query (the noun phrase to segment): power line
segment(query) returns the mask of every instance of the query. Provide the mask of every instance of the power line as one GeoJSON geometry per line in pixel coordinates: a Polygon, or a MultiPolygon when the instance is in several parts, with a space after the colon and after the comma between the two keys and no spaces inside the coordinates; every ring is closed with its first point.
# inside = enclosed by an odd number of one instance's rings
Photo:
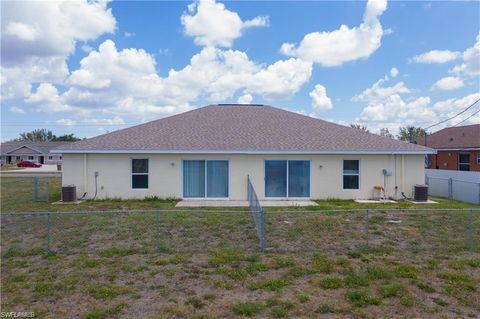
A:
{"type": "Polygon", "coordinates": [[[429,126],[423,129],[425,130],[425,131],[430,128],[446,122],[457,117],[458,116],[462,114],[472,107],[477,103],[480,101],[480,97],[479,99],[477,99],[477,100],[462,111],[451,117],[429,126]]]}
{"type": "Polygon", "coordinates": [[[477,111],[473,113],[469,116],[460,122],[452,126],[455,126],[453,127],[457,126],[462,123],[466,121],[475,115],[479,113],[480,113],[480,109],[478,110],[477,111]]]}

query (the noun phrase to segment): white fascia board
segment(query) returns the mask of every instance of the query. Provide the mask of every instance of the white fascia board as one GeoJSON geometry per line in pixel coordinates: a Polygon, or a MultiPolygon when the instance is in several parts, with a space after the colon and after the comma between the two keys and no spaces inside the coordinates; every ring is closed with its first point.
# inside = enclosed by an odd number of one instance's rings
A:
{"type": "Polygon", "coordinates": [[[266,151],[250,150],[241,150],[237,151],[233,150],[103,150],[99,149],[95,150],[83,150],[79,149],[73,150],[67,150],[58,149],[50,151],[51,153],[64,154],[85,154],[83,153],[92,154],[242,154],[246,155],[261,154],[274,154],[279,155],[284,154],[291,155],[300,154],[313,155],[317,154],[332,155],[355,154],[359,155],[363,154],[370,155],[388,155],[399,154],[412,155],[433,154],[437,154],[436,150],[410,151],[406,150],[402,151],[380,150],[376,151],[364,151],[360,150],[356,151],[340,151],[336,150],[308,151],[284,151],[280,150],[276,151],[264,150],[266,151]]]}
{"type": "Polygon", "coordinates": [[[445,149],[440,148],[436,149],[437,153],[439,151],[476,151],[480,150],[480,148],[477,148],[473,147],[471,148],[443,148],[445,149]]]}

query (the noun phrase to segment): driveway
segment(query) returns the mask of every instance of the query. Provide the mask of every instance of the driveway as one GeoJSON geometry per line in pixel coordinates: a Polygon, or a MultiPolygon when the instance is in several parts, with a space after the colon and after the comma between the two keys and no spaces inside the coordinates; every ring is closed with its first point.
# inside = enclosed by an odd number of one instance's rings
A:
{"type": "Polygon", "coordinates": [[[9,171],[8,170],[2,171],[1,170],[1,175],[7,177],[22,177],[45,176],[61,176],[62,172],[57,170],[57,166],[55,165],[42,165],[42,167],[38,168],[25,168],[17,169],[9,171]]]}
{"type": "Polygon", "coordinates": [[[43,167],[35,168],[24,168],[20,170],[15,170],[16,173],[45,173],[60,172],[58,171],[57,170],[57,165],[47,165],[45,164],[41,166],[43,167]]]}

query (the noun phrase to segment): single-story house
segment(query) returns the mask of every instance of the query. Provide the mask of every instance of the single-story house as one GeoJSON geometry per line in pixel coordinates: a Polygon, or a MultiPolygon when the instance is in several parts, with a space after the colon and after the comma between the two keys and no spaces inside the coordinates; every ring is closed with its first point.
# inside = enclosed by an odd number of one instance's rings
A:
{"type": "Polygon", "coordinates": [[[417,144],[424,145],[437,150],[436,154],[432,154],[428,156],[427,168],[432,169],[458,170],[465,171],[480,171],[480,124],[462,126],[445,128],[434,133],[421,138],[416,139],[417,144]]]}
{"type": "Polygon", "coordinates": [[[1,153],[1,164],[14,164],[21,161],[28,161],[37,162],[43,164],[50,164],[54,165],[62,163],[62,154],[54,153],[51,152],[52,149],[57,148],[70,142],[38,142],[16,141],[7,142],[1,143],[0,149],[1,153]]]}
{"type": "Polygon", "coordinates": [[[270,199],[326,199],[330,198],[353,199],[373,198],[376,186],[384,187],[387,197],[402,198],[402,193],[411,198],[413,185],[425,183],[424,157],[434,151],[426,147],[388,138],[277,108],[260,105],[227,105],[222,104],[208,106],[63,146],[55,151],[63,154],[63,185],[76,185],[78,197],[86,194],[86,198],[142,198],[155,195],[161,198],[247,200],[247,175],[261,200],[270,199]]]}

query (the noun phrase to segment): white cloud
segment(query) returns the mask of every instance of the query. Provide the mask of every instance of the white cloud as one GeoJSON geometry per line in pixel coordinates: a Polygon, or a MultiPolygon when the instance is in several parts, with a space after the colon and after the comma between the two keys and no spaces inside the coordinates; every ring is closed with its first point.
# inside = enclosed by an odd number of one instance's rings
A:
{"type": "Polygon", "coordinates": [[[212,46],[231,47],[235,39],[241,36],[244,30],[251,27],[260,27],[268,25],[268,17],[259,16],[247,21],[242,21],[238,14],[225,8],[224,4],[215,2],[215,0],[203,0],[196,1],[188,6],[188,11],[181,16],[181,22],[184,27],[185,34],[194,38],[195,44],[205,46],[212,46]]]}
{"type": "Polygon", "coordinates": [[[128,38],[128,37],[132,37],[136,35],[134,32],[124,32],[124,36],[128,38]]]}
{"type": "Polygon", "coordinates": [[[274,63],[254,74],[251,79],[246,78],[244,85],[247,92],[258,94],[263,96],[268,99],[281,99],[289,97],[296,93],[310,78],[312,71],[312,64],[298,59],[291,58],[287,60],[281,60],[274,63]]]}
{"type": "Polygon", "coordinates": [[[178,113],[190,109],[191,104],[201,98],[213,101],[221,101],[232,97],[238,93],[244,95],[244,100],[249,95],[259,95],[266,99],[279,99],[286,98],[296,93],[310,78],[313,64],[297,59],[280,60],[269,65],[260,64],[250,60],[246,53],[233,50],[223,50],[211,47],[204,48],[197,54],[192,57],[189,64],[180,70],[169,70],[167,77],[161,77],[156,70],[156,62],[152,55],[140,49],[124,49],[119,51],[112,40],[107,40],[99,46],[98,51],[92,51],[88,56],[81,60],[79,69],[74,70],[66,82],[70,87],[61,97],[61,101],[67,105],[119,115],[127,115],[142,118],[178,113]]]}
{"type": "MultiPolygon", "coordinates": [[[[433,109],[438,112],[446,115],[446,117],[450,117],[456,114],[472,104],[477,100],[480,99],[480,93],[473,93],[461,98],[453,98],[437,102],[433,105],[433,109]]],[[[468,115],[468,113],[465,114],[468,115]]]]}
{"type": "Polygon", "coordinates": [[[382,128],[387,128],[393,133],[397,132],[399,127],[408,125],[419,126],[424,126],[438,120],[437,114],[429,107],[431,101],[430,98],[425,96],[410,100],[405,101],[400,95],[394,94],[380,101],[372,101],[364,108],[356,122],[367,126],[373,130],[379,131],[382,128]]]}
{"type": "Polygon", "coordinates": [[[65,78],[68,74],[68,68],[64,58],[48,57],[50,58],[37,58],[24,61],[21,65],[10,67],[1,66],[1,96],[2,100],[27,97],[31,94],[32,83],[48,82],[55,83],[62,83],[65,78]]]}
{"type": "Polygon", "coordinates": [[[390,75],[393,79],[394,78],[399,74],[399,70],[395,67],[394,67],[393,68],[392,67],[390,71],[390,75]]]}
{"type": "MultiPolygon", "coordinates": [[[[395,135],[398,131],[399,127],[408,125],[424,127],[455,115],[480,98],[480,93],[471,94],[462,98],[455,98],[437,102],[432,105],[430,97],[426,96],[416,97],[403,97],[404,94],[410,93],[410,90],[404,92],[390,88],[381,88],[389,90],[378,93],[378,86],[374,84],[373,86],[354,98],[353,100],[367,102],[360,115],[355,120],[355,122],[366,126],[373,131],[378,131],[383,128],[387,128],[395,135]],[[390,94],[382,94],[388,91],[395,93],[390,94]]],[[[449,125],[453,125],[466,118],[473,112],[466,112],[465,115],[434,128],[436,130],[449,125]]],[[[480,116],[474,116],[465,123],[478,123],[480,116]]],[[[376,83],[388,81],[386,77],[376,83]]]]}
{"type": "Polygon", "coordinates": [[[387,128],[391,132],[395,134],[400,126],[412,125],[419,126],[436,120],[436,113],[429,108],[430,102],[430,98],[426,96],[406,99],[401,96],[412,92],[403,82],[399,82],[392,86],[385,86],[386,82],[389,81],[388,75],[374,83],[371,87],[366,89],[360,94],[351,99],[355,102],[362,101],[368,103],[363,109],[359,117],[355,118],[355,122],[366,126],[372,131],[378,131],[383,128],[387,128]]]}
{"type": "Polygon", "coordinates": [[[253,98],[251,94],[246,94],[241,96],[240,96],[237,101],[238,103],[243,104],[250,104],[252,102],[253,98]]]}
{"type": "Polygon", "coordinates": [[[16,22],[9,22],[6,27],[4,34],[17,37],[20,40],[27,41],[29,42],[34,41],[37,36],[37,30],[32,26],[27,24],[16,22]]]}
{"type": "Polygon", "coordinates": [[[77,122],[71,119],[60,119],[55,122],[58,124],[64,126],[74,126],[76,123],[77,122]]]}
{"type": "Polygon", "coordinates": [[[454,67],[450,72],[454,73],[467,75],[474,76],[480,75],[480,32],[476,38],[476,42],[473,47],[469,48],[463,52],[462,57],[464,63],[461,64],[454,67]]]}
{"type": "Polygon", "coordinates": [[[355,102],[360,101],[376,101],[381,100],[395,94],[399,94],[410,93],[410,89],[406,86],[404,82],[399,82],[392,86],[388,87],[381,86],[389,79],[386,75],[385,77],[379,80],[372,85],[372,87],[366,89],[360,94],[353,97],[351,100],[355,102]]]}
{"type": "MultiPolygon", "coordinates": [[[[471,105],[480,98],[480,93],[475,93],[459,98],[453,98],[442,101],[436,102],[433,106],[433,110],[438,113],[442,115],[443,118],[449,118],[454,116],[466,108],[471,105]]],[[[468,111],[436,128],[434,129],[439,129],[443,127],[454,125],[462,121],[474,113],[476,109],[473,108],[468,111]]],[[[476,124],[480,123],[480,113],[478,113],[471,117],[461,125],[476,124]]]]}
{"type": "Polygon", "coordinates": [[[23,108],[13,106],[9,108],[11,112],[20,114],[24,114],[25,112],[23,108]]]}
{"type": "Polygon", "coordinates": [[[32,58],[59,57],[65,57],[74,52],[76,41],[86,41],[94,39],[106,32],[114,32],[116,21],[111,12],[107,7],[107,2],[81,1],[59,2],[61,1],[41,2],[6,1],[2,5],[2,28],[3,32],[1,41],[2,45],[2,64],[6,65],[32,58]]]}
{"type": "Polygon", "coordinates": [[[112,118],[87,118],[83,120],[83,123],[90,124],[109,125],[121,125],[125,124],[125,121],[120,117],[116,116],[112,118]]]}
{"type": "Polygon", "coordinates": [[[454,77],[448,76],[450,77],[445,77],[437,81],[432,87],[432,89],[443,90],[451,90],[459,88],[464,86],[463,80],[458,77],[454,77]]]}
{"type": "Polygon", "coordinates": [[[2,86],[1,91],[2,99],[24,98],[29,95],[32,83],[48,82],[53,83],[61,83],[68,74],[66,59],[74,52],[77,41],[85,41],[93,40],[105,32],[114,32],[116,21],[105,1],[69,1],[65,2],[57,1],[46,2],[26,1],[6,1],[2,3],[1,36],[1,60],[2,86]]]}
{"type": "Polygon", "coordinates": [[[64,112],[71,111],[72,108],[62,103],[61,98],[58,91],[56,87],[50,83],[43,83],[38,86],[36,91],[28,97],[25,101],[26,103],[36,105],[38,111],[50,113],[64,112]]]}
{"type": "Polygon", "coordinates": [[[325,87],[319,84],[317,84],[314,89],[309,94],[309,95],[312,99],[312,106],[314,109],[318,109],[322,110],[331,109],[333,106],[331,100],[327,95],[325,87]]]}
{"type": "Polygon", "coordinates": [[[432,50],[425,53],[418,55],[414,57],[409,61],[419,63],[425,63],[429,64],[433,63],[440,64],[448,62],[455,60],[459,58],[461,54],[457,51],[441,50],[432,50]]]}
{"type": "Polygon", "coordinates": [[[367,4],[362,23],[357,27],[350,28],[345,25],[341,25],[339,29],[331,32],[315,32],[306,34],[298,46],[291,43],[283,43],[280,50],[283,54],[290,56],[298,57],[304,60],[314,62],[326,66],[337,66],[349,61],[353,61],[358,59],[367,58],[381,46],[381,39],[384,32],[380,23],[379,18],[387,7],[387,0],[369,0],[367,4]]]}

